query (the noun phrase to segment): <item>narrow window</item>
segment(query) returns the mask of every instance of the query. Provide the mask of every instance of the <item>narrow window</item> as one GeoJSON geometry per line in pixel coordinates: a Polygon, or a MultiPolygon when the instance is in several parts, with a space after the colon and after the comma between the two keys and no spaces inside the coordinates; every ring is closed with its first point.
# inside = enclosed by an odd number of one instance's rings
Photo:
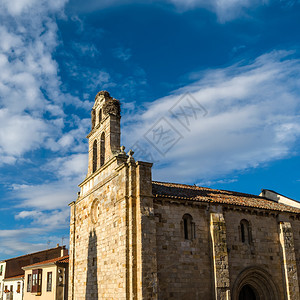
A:
{"type": "Polygon", "coordinates": [[[38,271],[38,293],[41,293],[42,281],[42,271],[40,268],[38,271]]]}
{"type": "Polygon", "coordinates": [[[51,292],[52,290],[52,272],[47,272],[47,292],[51,292]]]}
{"type": "Polygon", "coordinates": [[[95,111],[96,110],[92,109],[91,114],[92,128],[92,130],[95,126],[95,111]]]}
{"type": "Polygon", "coordinates": [[[101,136],[100,149],[100,166],[103,166],[105,161],[105,133],[103,132],[101,136]]]}
{"type": "Polygon", "coordinates": [[[189,239],[188,228],[188,221],[186,217],[184,220],[184,235],[185,239],[189,239]]]}
{"type": "Polygon", "coordinates": [[[11,285],[10,287],[10,291],[12,294],[13,290],[13,285],[11,285]]]}
{"type": "Polygon", "coordinates": [[[1,265],[0,270],[0,275],[2,275],[3,271],[3,265],[1,265]]]}
{"type": "Polygon", "coordinates": [[[243,219],[240,223],[240,227],[241,239],[242,243],[246,244],[250,244],[251,240],[251,232],[249,222],[247,220],[243,219]]]}
{"type": "Polygon", "coordinates": [[[15,292],[20,293],[21,288],[21,284],[19,281],[17,284],[17,291],[15,292]]]}
{"type": "Polygon", "coordinates": [[[101,123],[102,119],[102,110],[100,108],[99,115],[99,123],[101,123]]]}
{"type": "Polygon", "coordinates": [[[37,291],[37,274],[38,276],[37,270],[33,270],[32,279],[32,286],[31,291],[32,293],[36,293],[37,291]]]}
{"type": "Polygon", "coordinates": [[[97,168],[97,140],[95,140],[93,144],[93,172],[95,172],[97,168]]]}
{"type": "Polygon", "coordinates": [[[31,288],[32,293],[41,293],[42,279],[42,269],[37,269],[32,271],[32,290],[31,288]]]}
{"type": "Polygon", "coordinates": [[[245,230],[244,225],[245,224],[241,223],[241,239],[244,244],[245,241],[245,230]]]}
{"type": "Polygon", "coordinates": [[[187,240],[191,240],[195,238],[195,224],[191,215],[187,214],[186,213],[183,217],[182,224],[183,222],[183,228],[184,238],[187,240]]]}
{"type": "Polygon", "coordinates": [[[92,262],[92,266],[95,266],[97,262],[97,258],[94,257],[92,262]]]}

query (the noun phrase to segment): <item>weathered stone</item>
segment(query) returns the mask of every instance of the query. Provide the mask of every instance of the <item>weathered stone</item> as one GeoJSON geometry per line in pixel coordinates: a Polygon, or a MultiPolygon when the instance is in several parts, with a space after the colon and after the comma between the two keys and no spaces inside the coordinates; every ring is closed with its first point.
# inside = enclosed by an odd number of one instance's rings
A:
{"type": "Polygon", "coordinates": [[[258,299],[299,299],[300,265],[300,211],[276,204],[265,199],[255,198],[250,195],[235,193],[233,203],[219,201],[222,196],[231,197],[231,192],[215,190],[200,190],[184,185],[179,189],[177,184],[165,184],[162,194],[152,194],[154,186],[159,184],[152,181],[151,163],[135,161],[133,151],[125,152],[125,147],[120,147],[120,117],[117,109],[114,113],[103,109],[107,101],[114,101],[107,91],[97,93],[93,107],[94,113],[94,126],[89,135],[89,157],[87,178],[80,184],[81,191],[76,201],[70,204],[71,212],[70,229],[69,300],[110,299],[176,299],[193,300],[198,299],[235,300],[242,299],[244,294],[251,293],[258,299]],[[187,189],[197,198],[187,198],[187,189]],[[171,194],[171,189],[176,190],[175,194],[171,194]],[[213,193],[216,201],[211,200],[213,193]]]}

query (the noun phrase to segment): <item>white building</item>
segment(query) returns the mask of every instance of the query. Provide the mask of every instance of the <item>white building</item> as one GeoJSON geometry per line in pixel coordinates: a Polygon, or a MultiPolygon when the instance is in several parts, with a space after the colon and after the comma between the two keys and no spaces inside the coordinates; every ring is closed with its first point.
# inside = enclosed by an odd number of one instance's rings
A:
{"type": "Polygon", "coordinates": [[[23,298],[24,279],[24,275],[21,275],[12,277],[8,278],[5,278],[3,281],[3,300],[22,300],[23,298]]]}
{"type": "Polygon", "coordinates": [[[5,261],[0,261],[0,298],[1,300],[3,299],[4,283],[3,281],[5,277],[5,273],[6,263],[5,261]]]}
{"type": "Polygon", "coordinates": [[[34,264],[39,262],[44,261],[51,259],[59,258],[68,254],[68,250],[63,246],[56,245],[57,247],[45,250],[16,257],[0,261],[0,300],[22,300],[24,293],[24,271],[22,267],[34,264]]]}
{"type": "Polygon", "coordinates": [[[293,207],[300,208],[300,202],[280,194],[272,190],[266,189],[262,189],[261,193],[259,196],[269,199],[282,204],[288,205],[293,207]]]}

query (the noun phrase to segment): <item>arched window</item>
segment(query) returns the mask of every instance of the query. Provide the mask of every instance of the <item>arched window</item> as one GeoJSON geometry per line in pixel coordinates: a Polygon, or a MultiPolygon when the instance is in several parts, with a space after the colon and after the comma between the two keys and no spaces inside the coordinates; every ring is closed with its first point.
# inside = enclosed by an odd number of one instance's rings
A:
{"type": "Polygon", "coordinates": [[[102,109],[100,109],[99,114],[99,123],[101,123],[102,119],[102,109]]]}
{"type": "Polygon", "coordinates": [[[93,144],[93,172],[95,172],[97,168],[97,140],[95,140],[93,144]]]}
{"type": "Polygon", "coordinates": [[[240,223],[240,229],[241,239],[242,243],[246,244],[250,244],[251,242],[251,231],[249,222],[245,219],[242,219],[240,223]]]}
{"type": "Polygon", "coordinates": [[[92,130],[95,126],[96,117],[95,119],[96,116],[95,115],[95,110],[93,109],[92,108],[91,114],[92,128],[92,130]]]}
{"type": "Polygon", "coordinates": [[[104,165],[105,159],[105,133],[103,132],[101,136],[100,145],[100,167],[104,165]]]}
{"type": "Polygon", "coordinates": [[[195,238],[195,224],[191,215],[187,214],[186,213],[183,217],[182,221],[183,225],[183,234],[185,239],[187,240],[191,240],[195,238]]]}

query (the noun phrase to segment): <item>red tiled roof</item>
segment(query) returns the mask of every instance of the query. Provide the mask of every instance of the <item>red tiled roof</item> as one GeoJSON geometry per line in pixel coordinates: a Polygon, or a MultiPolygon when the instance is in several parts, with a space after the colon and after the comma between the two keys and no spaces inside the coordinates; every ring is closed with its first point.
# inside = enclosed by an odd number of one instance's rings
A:
{"type": "Polygon", "coordinates": [[[69,256],[64,256],[67,257],[59,261],[59,263],[69,263],[69,256]]]}
{"type": "Polygon", "coordinates": [[[34,267],[40,265],[56,263],[68,263],[69,261],[69,255],[65,256],[59,257],[44,261],[29,265],[28,265],[23,268],[34,267]]]}
{"type": "Polygon", "coordinates": [[[187,200],[200,202],[204,202],[226,204],[246,207],[259,208],[277,211],[282,211],[296,213],[300,214],[300,209],[290,206],[286,205],[255,195],[247,194],[238,192],[214,189],[203,187],[193,186],[181,184],[172,183],[168,183],[153,181],[152,184],[152,192],[155,197],[163,197],[176,199],[181,200],[187,200]]]}
{"type": "Polygon", "coordinates": [[[11,258],[3,260],[3,261],[7,262],[13,260],[14,260],[25,257],[32,256],[36,254],[40,254],[44,252],[49,252],[56,249],[65,249],[65,246],[59,246],[52,248],[36,252],[30,253],[16,257],[11,258]]]}
{"type": "Polygon", "coordinates": [[[16,276],[14,276],[5,278],[4,280],[9,280],[21,278],[24,278],[24,274],[16,276]]]}

